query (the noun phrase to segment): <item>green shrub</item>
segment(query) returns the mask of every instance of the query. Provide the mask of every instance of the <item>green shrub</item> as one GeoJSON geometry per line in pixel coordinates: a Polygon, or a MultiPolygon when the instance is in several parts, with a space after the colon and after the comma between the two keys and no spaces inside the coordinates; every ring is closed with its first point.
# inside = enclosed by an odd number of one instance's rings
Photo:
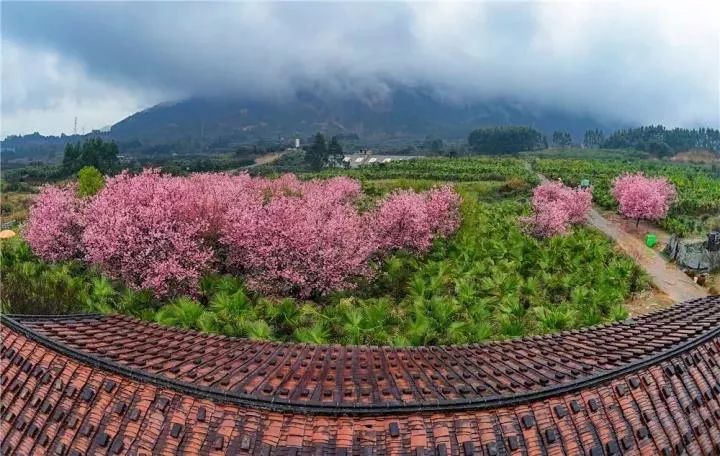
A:
{"type": "Polygon", "coordinates": [[[104,187],[105,183],[103,175],[94,166],[85,166],[77,172],[78,182],[78,195],[82,197],[87,197],[92,196],[99,192],[104,187]]]}
{"type": "Polygon", "coordinates": [[[5,312],[23,314],[64,314],[82,311],[90,286],[90,282],[81,271],[81,267],[74,263],[46,264],[33,255],[28,246],[20,237],[0,241],[2,284],[2,307],[5,312]]]}

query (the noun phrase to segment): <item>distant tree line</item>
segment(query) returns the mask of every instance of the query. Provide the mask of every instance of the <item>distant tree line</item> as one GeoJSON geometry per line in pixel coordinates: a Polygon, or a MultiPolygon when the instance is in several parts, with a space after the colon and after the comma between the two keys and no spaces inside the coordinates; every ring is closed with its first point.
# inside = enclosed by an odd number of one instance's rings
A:
{"type": "Polygon", "coordinates": [[[585,134],[585,142],[586,146],[618,149],[631,148],[647,152],[660,157],[669,156],[679,152],[694,149],[720,151],[720,129],[702,128],[694,129],[680,128],[668,129],[662,125],[652,126],[642,126],[642,127],[617,130],[605,139],[601,130],[588,130],[585,134]]]}
{"type": "MultiPolygon", "coordinates": [[[[597,128],[586,131],[583,137],[583,143],[586,147],[612,149],[634,149],[648,153],[658,157],[667,157],[683,151],[694,149],[720,151],[720,130],[709,128],[688,129],[684,128],[668,129],[661,125],[651,126],[616,130],[606,138],[603,131],[597,128]]],[[[541,132],[531,127],[521,126],[500,126],[494,127],[479,128],[471,132],[468,138],[468,146],[472,153],[493,155],[506,154],[543,149],[548,147],[548,140],[541,132]]],[[[552,133],[551,142],[554,147],[567,147],[572,145],[573,139],[569,132],[556,131],[552,133]]]]}
{"type": "Polygon", "coordinates": [[[572,143],[572,138],[570,133],[561,131],[554,131],[552,138],[552,142],[554,146],[559,147],[569,147],[572,143]]]}
{"type": "Polygon", "coordinates": [[[256,144],[249,144],[241,145],[235,148],[234,154],[239,157],[245,157],[254,156],[278,152],[282,151],[288,147],[287,143],[281,142],[268,143],[261,141],[256,144]]]}
{"type": "Polygon", "coordinates": [[[63,174],[67,176],[74,174],[84,167],[91,166],[97,169],[103,174],[113,174],[119,170],[118,148],[114,141],[106,142],[99,138],[91,138],[83,142],[74,143],[69,143],[65,146],[61,169],[63,174]]]}
{"type": "Polygon", "coordinates": [[[602,148],[605,141],[604,132],[599,129],[593,129],[591,130],[587,130],[584,135],[583,144],[587,147],[596,148],[602,148]]]}
{"type": "Polygon", "coordinates": [[[445,147],[444,143],[442,139],[430,136],[427,136],[422,144],[423,150],[427,153],[438,155],[439,154],[443,154],[445,147]]]}
{"type": "Polygon", "coordinates": [[[537,150],[547,148],[547,141],[541,132],[531,127],[521,126],[499,126],[493,127],[479,128],[471,132],[468,138],[468,144],[472,152],[479,154],[485,154],[494,155],[515,153],[523,151],[537,150]]]}
{"type": "Polygon", "coordinates": [[[120,165],[118,157],[118,146],[113,142],[106,142],[96,136],[83,142],[65,144],[62,163],[58,165],[52,165],[37,163],[15,169],[5,170],[2,173],[3,186],[6,191],[11,191],[12,188],[22,188],[23,184],[32,183],[39,184],[64,179],[77,174],[82,169],[86,167],[93,167],[104,175],[117,173],[120,169],[120,165]]]}
{"type": "Polygon", "coordinates": [[[164,174],[183,175],[196,172],[215,172],[244,167],[254,164],[253,155],[237,154],[210,155],[200,154],[173,158],[166,156],[151,158],[136,158],[131,161],[120,163],[117,145],[113,142],[104,141],[99,138],[91,138],[85,141],[66,145],[61,164],[53,165],[38,163],[27,165],[13,169],[6,167],[2,170],[2,185],[4,191],[16,191],[28,189],[28,184],[38,184],[62,180],[72,176],[82,174],[88,182],[92,182],[88,188],[93,188],[97,176],[87,170],[92,169],[101,175],[114,175],[122,169],[127,169],[132,172],[138,172],[147,167],[160,168],[164,174]]]}
{"type": "Polygon", "coordinates": [[[313,137],[313,142],[305,154],[305,161],[309,168],[316,171],[328,166],[333,166],[335,167],[343,165],[344,154],[342,146],[336,137],[332,137],[328,144],[323,134],[318,133],[313,137]]]}

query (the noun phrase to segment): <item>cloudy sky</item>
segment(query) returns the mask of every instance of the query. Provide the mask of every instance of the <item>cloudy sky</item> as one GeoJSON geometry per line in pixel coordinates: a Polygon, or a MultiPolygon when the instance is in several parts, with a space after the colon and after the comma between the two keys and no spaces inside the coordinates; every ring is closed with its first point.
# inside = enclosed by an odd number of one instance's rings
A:
{"type": "Polygon", "coordinates": [[[496,98],[512,99],[630,123],[662,123],[675,126],[720,126],[720,2],[677,2],[591,2],[375,3],[111,3],[89,2],[18,3],[2,2],[2,135],[39,131],[45,134],[72,133],[74,116],[78,117],[78,130],[99,128],[159,102],[194,96],[248,96],[283,100],[301,88],[314,87],[327,92],[370,99],[385,97],[394,84],[432,88],[439,97],[458,104],[496,98]]]}

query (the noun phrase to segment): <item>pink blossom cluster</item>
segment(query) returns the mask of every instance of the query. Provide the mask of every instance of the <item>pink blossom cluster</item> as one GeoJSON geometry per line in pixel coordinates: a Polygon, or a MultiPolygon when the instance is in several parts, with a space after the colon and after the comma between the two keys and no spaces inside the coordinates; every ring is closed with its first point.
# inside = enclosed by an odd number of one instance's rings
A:
{"type": "Polygon", "coordinates": [[[371,222],[378,247],[385,250],[404,249],[419,252],[424,252],[430,247],[434,238],[440,236],[447,236],[456,230],[459,225],[459,196],[450,188],[446,186],[434,189],[424,193],[418,193],[407,190],[400,190],[392,193],[379,204],[376,210],[371,216],[371,222]]]}
{"type": "Polygon", "coordinates": [[[305,297],[353,287],[358,279],[368,279],[373,275],[372,260],[395,250],[405,248],[419,253],[426,252],[435,237],[449,235],[457,229],[459,222],[459,197],[450,187],[443,187],[420,194],[408,191],[394,193],[380,202],[376,209],[361,215],[354,205],[361,196],[359,182],[344,177],[300,183],[285,176],[285,187],[276,182],[266,182],[274,192],[271,198],[251,198],[230,209],[221,243],[228,247],[228,264],[232,270],[244,275],[252,288],[268,293],[292,294],[305,297]]]}
{"type": "Polygon", "coordinates": [[[152,289],[157,296],[170,296],[183,293],[193,293],[202,274],[210,270],[214,252],[207,248],[203,236],[211,230],[209,222],[214,214],[202,216],[207,208],[198,203],[203,201],[198,193],[200,187],[196,180],[162,175],[155,171],[146,171],[136,176],[124,173],[107,180],[106,185],[88,205],[85,214],[85,228],[82,238],[86,262],[97,266],[110,277],[121,279],[129,286],[135,288],[152,289]]]}
{"type": "Polygon", "coordinates": [[[424,193],[398,191],[379,201],[376,208],[363,213],[357,207],[362,195],[360,184],[355,180],[344,177],[322,180],[302,181],[290,174],[275,179],[253,178],[245,174],[195,174],[185,178],[163,175],[155,170],[147,170],[137,175],[121,174],[107,180],[105,188],[89,200],[79,200],[71,187],[63,189],[48,187],[40,195],[31,212],[26,236],[32,249],[45,260],[81,258],[110,276],[125,281],[130,287],[150,289],[159,297],[197,292],[199,277],[210,271],[232,271],[245,277],[250,288],[270,294],[289,294],[306,297],[354,287],[357,280],[372,278],[374,261],[395,250],[406,249],[419,253],[426,252],[435,238],[452,234],[459,226],[459,196],[449,187],[436,188],[424,193]]]}
{"type": "Polygon", "coordinates": [[[265,202],[262,198],[247,197],[242,204],[234,205],[227,214],[227,222],[220,242],[228,248],[227,263],[232,270],[244,275],[251,288],[271,294],[293,294],[305,297],[334,290],[352,287],[353,281],[361,277],[368,277],[371,273],[369,261],[376,249],[363,218],[352,205],[353,199],[343,198],[343,191],[348,190],[343,183],[331,180],[324,183],[316,182],[310,183],[299,193],[288,194],[280,193],[265,202]]]}
{"type": "Polygon", "coordinates": [[[36,254],[49,261],[59,261],[79,258],[82,254],[81,238],[83,230],[83,212],[84,202],[76,196],[78,186],[72,184],[62,187],[47,186],[43,188],[30,209],[27,223],[24,234],[26,239],[36,254]]]}
{"type": "Polygon", "coordinates": [[[639,222],[640,219],[651,220],[658,220],[664,218],[676,196],[676,189],[666,178],[646,178],[641,172],[637,174],[625,174],[616,178],[613,183],[612,194],[618,202],[620,213],[639,222]]]}
{"type": "Polygon", "coordinates": [[[538,237],[543,238],[565,233],[571,225],[582,223],[586,220],[592,201],[592,192],[588,189],[574,189],[559,182],[546,182],[535,188],[532,200],[532,206],[533,212],[532,216],[521,219],[528,227],[531,233],[538,237]]]}

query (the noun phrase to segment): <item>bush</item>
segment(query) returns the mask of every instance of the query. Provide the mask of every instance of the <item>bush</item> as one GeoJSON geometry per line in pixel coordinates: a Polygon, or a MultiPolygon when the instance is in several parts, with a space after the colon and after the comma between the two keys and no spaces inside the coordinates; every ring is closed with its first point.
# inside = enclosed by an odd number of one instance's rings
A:
{"type": "Polygon", "coordinates": [[[82,197],[87,197],[92,196],[99,192],[104,187],[105,183],[103,175],[93,166],[84,166],[78,173],[78,195],[82,197]]]}
{"type": "Polygon", "coordinates": [[[228,250],[228,264],[232,270],[244,275],[250,287],[268,294],[293,295],[305,297],[322,294],[339,289],[352,288],[355,280],[369,277],[372,272],[369,260],[376,250],[363,218],[351,204],[359,194],[359,185],[345,178],[303,183],[287,178],[264,183],[260,195],[246,194],[241,202],[229,210],[221,241],[228,250]],[[267,201],[263,202],[263,193],[267,201]]]}
{"type": "Polygon", "coordinates": [[[154,171],[146,171],[134,177],[124,173],[108,180],[106,186],[88,205],[85,216],[85,229],[82,235],[86,261],[99,267],[104,273],[113,278],[121,279],[131,288],[152,290],[158,296],[164,297],[196,292],[198,281],[203,274],[211,269],[213,252],[207,248],[202,237],[208,230],[208,220],[198,218],[198,212],[193,210],[194,194],[199,189],[182,178],[163,176],[154,171]]]}
{"type": "Polygon", "coordinates": [[[430,247],[434,238],[438,236],[445,236],[455,231],[459,224],[458,210],[459,198],[457,194],[448,187],[434,189],[423,194],[407,190],[395,191],[381,201],[370,222],[378,246],[382,249],[389,250],[406,249],[421,253],[427,251],[430,247]]]}
{"type": "Polygon", "coordinates": [[[64,314],[80,311],[83,307],[83,300],[89,285],[80,272],[77,263],[47,263],[39,261],[37,257],[33,255],[28,245],[19,237],[0,241],[0,245],[2,280],[2,302],[1,311],[9,313],[32,314],[64,314]]]}

